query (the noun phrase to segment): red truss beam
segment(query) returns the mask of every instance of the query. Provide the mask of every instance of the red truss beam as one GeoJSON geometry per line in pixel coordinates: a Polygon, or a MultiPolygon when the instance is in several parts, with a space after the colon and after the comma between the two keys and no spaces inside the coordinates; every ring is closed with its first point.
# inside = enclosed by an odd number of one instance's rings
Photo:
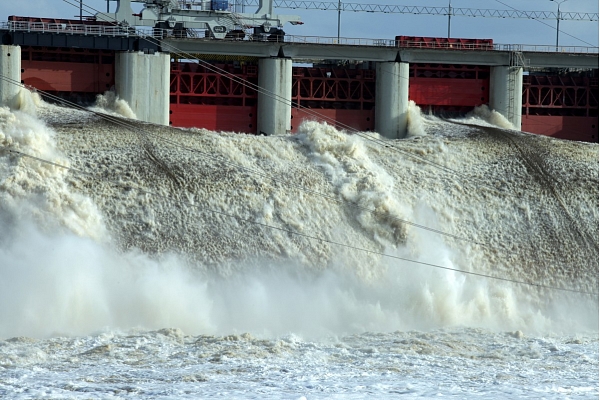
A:
{"type": "Polygon", "coordinates": [[[292,101],[304,107],[320,109],[373,110],[375,101],[375,79],[374,70],[320,68],[296,67],[293,70],[292,91],[292,101]]]}
{"type": "Polygon", "coordinates": [[[524,77],[523,102],[523,115],[547,115],[598,116],[598,78],[582,76],[544,76],[530,75],[524,77]]]}
{"type": "Polygon", "coordinates": [[[225,75],[215,72],[201,65],[193,63],[172,63],[170,90],[172,104],[193,104],[216,105],[251,106],[256,105],[257,91],[243,83],[247,81],[256,85],[257,81],[256,70],[254,66],[235,68],[230,65],[214,65],[219,68],[227,71],[230,75],[225,75]]]}

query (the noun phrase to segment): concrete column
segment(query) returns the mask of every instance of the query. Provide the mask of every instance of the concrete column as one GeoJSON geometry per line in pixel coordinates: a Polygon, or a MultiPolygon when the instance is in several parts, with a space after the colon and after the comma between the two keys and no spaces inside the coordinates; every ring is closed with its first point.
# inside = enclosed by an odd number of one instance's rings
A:
{"type": "Polygon", "coordinates": [[[514,125],[516,129],[521,130],[522,108],[523,74],[523,67],[496,66],[491,68],[490,81],[490,108],[496,111],[505,117],[514,125]]]}
{"type": "Polygon", "coordinates": [[[127,102],[139,120],[156,124],[169,125],[170,77],[170,55],[166,53],[145,54],[141,52],[124,52],[116,54],[115,71],[115,86],[117,95],[127,102]]]}
{"type": "Polygon", "coordinates": [[[407,131],[408,113],[409,91],[409,64],[401,62],[378,62],[376,68],[376,92],[375,115],[375,131],[388,138],[402,138],[406,136],[407,131]]]}
{"type": "Polygon", "coordinates": [[[19,92],[22,88],[17,84],[21,83],[21,50],[20,46],[4,45],[0,45],[0,73],[1,77],[0,82],[0,106],[8,106],[10,102],[19,92]]]}
{"type": "Polygon", "coordinates": [[[269,135],[284,134],[291,130],[291,103],[292,81],[292,60],[288,58],[273,58],[259,59],[258,80],[258,85],[265,93],[258,93],[257,118],[257,133],[269,135]]]}

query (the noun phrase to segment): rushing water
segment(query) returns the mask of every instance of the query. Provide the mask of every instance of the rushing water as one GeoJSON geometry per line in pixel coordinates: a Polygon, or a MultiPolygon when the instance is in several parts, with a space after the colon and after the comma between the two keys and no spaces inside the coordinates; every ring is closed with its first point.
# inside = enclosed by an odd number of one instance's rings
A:
{"type": "MultiPolygon", "coordinates": [[[[399,396],[513,398],[598,398],[598,146],[517,133],[497,114],[481,107],[468,118],[450,121],[422,115],[416,107],[410,108],[410,138],[390,142],[373,133],[350,134],[317,122],[305,122],[296,136],[264,137],[158,127],[120,118],[113,123],[91,113],[49,105],[24,92],[13,110],[0,108],[0,397],[17,398],[166,398],[170,397],[279,398],[394,398],[399,396]]],[[[101,98],[98,106],[112,115],[134,117],[127,105],[113,98],[101,98]]]]}

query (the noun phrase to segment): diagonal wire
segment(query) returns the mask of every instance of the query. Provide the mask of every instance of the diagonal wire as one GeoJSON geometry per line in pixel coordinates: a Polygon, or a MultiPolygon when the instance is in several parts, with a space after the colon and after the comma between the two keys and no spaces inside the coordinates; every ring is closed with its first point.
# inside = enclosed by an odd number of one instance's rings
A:
{"type": "MultiPolygon", "coordinates": [[[[590,46],[595,47],[595,45],[577,37],[561,30],[560,31],[560,32],[568,36],[577,40],[590,46]]],[[[553,29],[555,29],[554,27],[547,23],[537,18],[531,18],[536,21],[553,29]]],[[[518,10],[511,6],[499,0],[494,0],[497,2],[507,7],[509,7],[514,10],[518,10]]],[[[563,13],[562,12],[560,13],[561,19],[565,19],[566,18],[562,18],[563,13]]],[[[558,14],[554,14],[557,16],[554,19],[558,18],[558,14]]],[[[597,19],[597,13],[596,15],[596,21],[597,19]]]]}
{"type": "MultiPolygon", "coordinates": [[[[225,163],[236,169],[268,179],[278,183],[283,186],[293,187],[300,190],[335,202],[356,209],[368,212],[376,216],[382,215],[379,211],[362,205],[356,202],[346,201],[330,195],[314,190],[308,189],[303,186],[286,182],[268,173],[239,165],[228,160],[222,156],[218,156],[186,146],[169,139],[145,130],[142,130],[134,125],[119,118],[91,110],[77,104],[40,90],[35,91],[52,100],[95,115],[118,126],[122,127],[131,131],[142,138],[142,143],[145,151],[153,161],[160,160],[158,156],[149,149],[150,147],[147,137],[151,136],[172,146],[181,148],[198,154],[202,157],[225,163]]],[[[386,218],[448,237],[486,247],[490,247],[490,245],[476,240],[456,235],[397,217],[388,214],[386,218]]],[[[168,174],[168,176],[178,184],[180,183],[181,177],[175,173],[163,162],[159,163],[159,168],[168,174]]],[[[26,85],[0,74],[0,79],[27,89],[26,85]]]]}
{"type": "MultiPolygon", "coordinates": [[[[391,149],[406,156],[447,172],[470,182],[477,181],[474,185],[487,188],[497,193],[501,190],[479,179],[471,177],[443,165],[411,153],[403,150],[395,146],[392,141],[374,138],[346,124],[340,123],[333,118],[323,115],[316,111],[295,102],[291,102],[287,99],[233,74],[225,70],[199,59],[192,54],[183,51],[167,43],[162,43],[154,38],[143,35],[138,35],[152,42],[161,46],[166,45],[167,49],[186,56],[199,62],[205,68],[210,71],[227,77],[233,81],[292,107],[295,107],[314,117],[331,123],[357,135],[366,140],[391,149]]],[[[78,8],[78,4],[73,3],[74,0],[62,0],[78,8]]],[[[92,7],[85,5],[85,8],[93,11],[100,12],[92,7]]],[[[408,80],[407,76],[402,78],[408,80]]]]}
{"type": "Polygon", "coordinates": [[[89,176],[94,179],[106,182],[115,186],[123,187],[136,190],[141,193],[160,198],[176,203],[193,207],[198,209],[202,212],[207,212],[232,218],[244,223],[260,226],[269,229],[283,232],[311,240],[329,244],[386,258],[403,261],[411,263],[448,271],[494,280],[544,289],[574,293],[594,296],[598,296],[598,292],[592,292],[575,289],[565,288],[507,278],[454,268],[432,263],[420,261],[384,253],[343,243],[313,235],[303,233],[289,229],[262,223],[214,209],[210,209],[188,201],[175,199],[171,196],[165,195],[137,186],[127,184],[106,178],[99,178],[89,172],[71,167],[66,166],[38,157],[30,155],[24,152],[10,149],[5,149],[5,151],[25,157],[60,168],[80,174],[89,176]]]}

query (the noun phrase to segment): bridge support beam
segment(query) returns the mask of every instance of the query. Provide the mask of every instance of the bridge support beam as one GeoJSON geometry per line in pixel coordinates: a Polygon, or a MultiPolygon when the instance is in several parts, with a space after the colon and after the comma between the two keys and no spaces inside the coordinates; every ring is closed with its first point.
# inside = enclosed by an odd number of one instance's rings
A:
{"type": "Polygon", "coordinates": [[[21,46],[4,45],[0,45],[0,75],[3,77],[0,80],[0,106],[8,106],[10,102],[19,92],[22,88],[17,84],[21,83],[21,46]]]}
{"type": "Polygon", "coordinates": [[[170,55],[166,53],[145,54],[141,52],[124,52],[116,54],[115,69],[115,86],[117,95],[127,102],[140,121],[164,125],[169,125],[170,77],[170,55]]]}
{"type": "Polygon", "coordinates": [[[258,93],[257,116],[257,133],[268,135],[284,134],[291,130],[291,104],[292,82],[292,60],[289,58],[274,57],[270,58],[264,58],[259,60],[258,78],[258,85],[264,93],[258,93]]]}
{"type": "Polygon", "coordinates": [[[523,79],[523,67],[496,66],[491,68],[490,79],[490,108],[498,112],[510,121],[517,130],[521,130],[522,111],[523,79]]]}
{"type": "Polygon", "coordinates": [[[407,132],[409,92],[409,64],[402,62],[379,62],[376,67],[376,92],[375,115],[375,131],[388,138],[394,139],[405,137],[407,132]]]}

